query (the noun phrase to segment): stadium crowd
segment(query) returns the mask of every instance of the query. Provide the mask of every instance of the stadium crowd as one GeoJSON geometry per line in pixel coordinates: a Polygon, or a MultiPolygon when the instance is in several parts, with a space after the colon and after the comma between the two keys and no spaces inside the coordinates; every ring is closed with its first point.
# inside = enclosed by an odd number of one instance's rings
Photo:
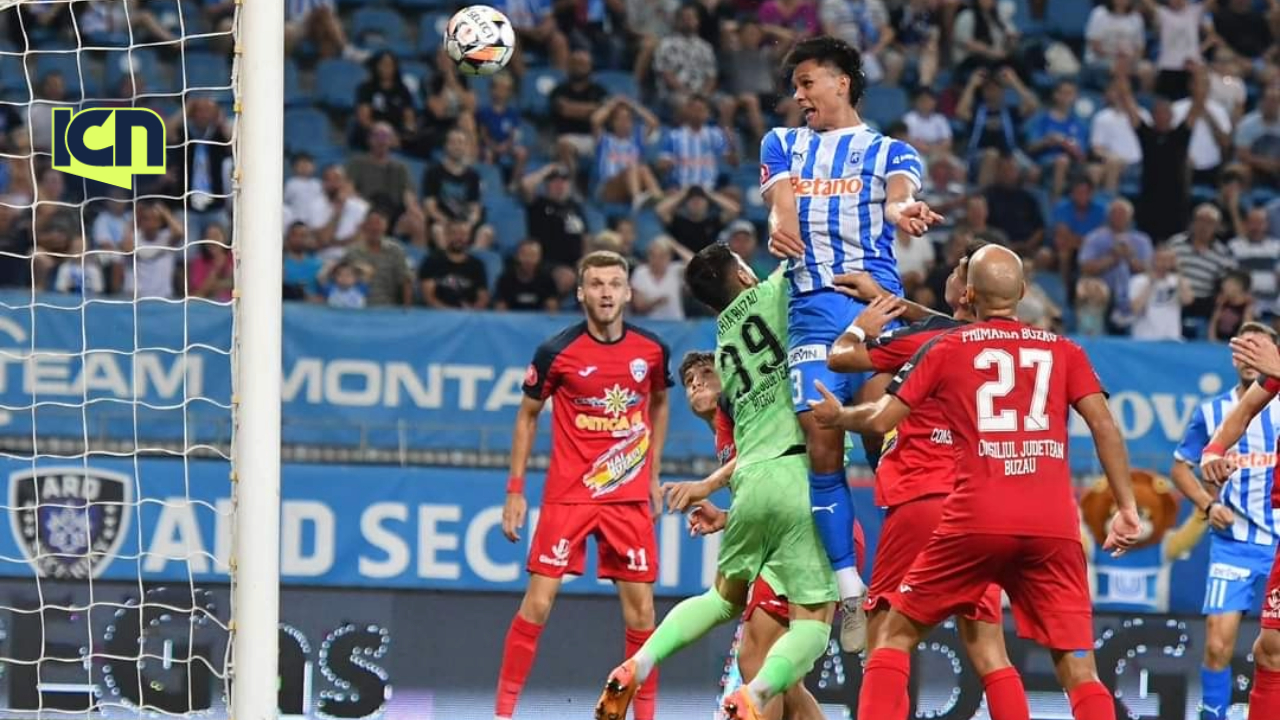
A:
{"type": "MultiPolygon", "coordinates": [[[[911,142],[927,160],[924,198],[947,219],[924,239],[899,238],[895,250],[909,297],[939,307],[946,276],[972,236],[1007,245],[1022,255],[1032,284],[1019,313],[1029,323],[1085,334],[1130,335],[1138,339],[1229,338],[1247,320],[1280,321],[1280,8],[1280,0],[765,0],[497,0],[516,28],[521,49],[507,71],[493,78],[462,77],[440,50],[441,29],[455,5],[441,0],[291,0],[287,3],[285,249],[284,297],[342,307],[386,306],[553,311],[575,304],[572,266],[589,250],[614,249],[634,260],[632,314],[674,320],[703,312],[682,293],[683,262],[711,242],[725,242],[763,273],[776,266],[764,246],[764,211],[757,185],[757,146],[766,128],[803,122],[778,63],[794,40],[826,32],[862,48],[869,87],[860,112],[883,132],[911,142]]],[[[228,2],[96,0],[71,4],[30,4],[0,13],[0,285],[72,293],[230,299],[234,263],[230,251],[231,121],[228,2]],[[52,106],[132,106],[155,108],[168,119],[169,169],[165,176],[139,177],[137,205],[125,192],[73,179],[49,168],[52,106]]]]}

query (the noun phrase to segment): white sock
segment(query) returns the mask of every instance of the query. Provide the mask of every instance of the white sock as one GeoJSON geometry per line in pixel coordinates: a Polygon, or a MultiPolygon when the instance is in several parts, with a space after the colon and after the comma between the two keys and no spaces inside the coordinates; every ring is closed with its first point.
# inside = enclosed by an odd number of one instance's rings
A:
{"type": "Polygon", "coordinates": [[[758,710],[763,710],[767,700],[772,698],[778,692],[774,689],[769,687],[762,677],[758,676],[746,685],[745,689],[758,710]]]}
{"type": "Polygon", "coordinates": [[[643,684],[652,670],[655,664],[655,659],[648,654],[642,647],[631,659],[635,662],[636,668],[636,680],[637,684],[643,684]]]}
{"type": "Polygon", "coordinates": [[[856,568],[851,567],[839,569],[835,571],[838,588],[842,599],[860,598],[866,594],[867,588],[856,568]]]}

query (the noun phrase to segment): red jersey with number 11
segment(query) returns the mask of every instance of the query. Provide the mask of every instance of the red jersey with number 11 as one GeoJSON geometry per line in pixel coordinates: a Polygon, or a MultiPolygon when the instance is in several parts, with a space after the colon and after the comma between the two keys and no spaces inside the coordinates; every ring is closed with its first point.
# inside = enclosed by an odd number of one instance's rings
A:
{"type": "Polygon", "coordinates": [[[953,437],[957,466],[955,490],[946,500],[938,533],[979,533],[1079,539],[1079,523],[1068,458],[1068,409],[1087,396],[1102,392],[1101,385],[1084,351],[1070,339],[1008,319],[996,318],[957,329],[931,340],[896,376],[888,391],[914,409],[932,399],[939,400],[953,437]]]}

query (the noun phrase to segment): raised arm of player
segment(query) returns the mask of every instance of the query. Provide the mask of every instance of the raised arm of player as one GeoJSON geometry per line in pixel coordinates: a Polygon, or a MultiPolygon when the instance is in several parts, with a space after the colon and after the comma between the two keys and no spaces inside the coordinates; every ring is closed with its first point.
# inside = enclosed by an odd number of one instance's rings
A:
{"type": "Polygon", "coordinates": [[[1198,465],[1210,440],[1205,414],[1202,405],[1194,411],[1185,431],[1181,442],[1174,451],[1175,461],[1169,475],[1176,488],[1187,497],[1198,510],[1193,516],[1207,519],[1216,527],[1220,529],[1228,527],[1235,521],[1234,512],[1225,504],[1217,501],[1216,493],[1210,493],[1196,476],[1194,470],[1198,465]]]}
{"type": "Polygon", "coordinates": [[[784,147],[781,131],[775,130],[766,134],[761,143],[760,187],[764,201],[770,209],[768,250],[775,256],[781,258],[796,258],[803,257],[805,249],[800,230],[798,204],[790,182],[790,155],[784,147]]]}
{"type": "Polygon", "coordinates": [[[716,491],[728,487],[733,473],[736,468],[736,457],[723,464],[707,477],[700,480],[664,483],[662,489],[669,512],[684,512],[695,504],[710,497],[716,491]]]}
{"type": "Polygon", "coordinates": [[[834,342],[828,356],[827,366],[836,372],[853,373],[876,369],[872,363],[865,344],[867,339],[879,336],[893,319],[903,314],[905,307],[901,300],[895,296],[886,294],[875,299],[860,313],[848,330],[834,342]]]}
{"type": "Polygon", "coordinates": [[[900,231],[917,237],[922,235],[933,225],[942,221],[943,217],[930,209],[927,203],[915,199],[914,195],[918,187],[916,180],[908,173],[890,174],[886,181],[886,195],[884,216],[886,221],[892,224],[900,231]]]}
{"type": "Polygon", "coordinates": [[[1226,448],[1233,447],[1239,442],[1252,419],[1256,416],[1276,397],[1279,383],[1273,380],[1265,383],[1254,383],[1248,388],[1239,401],[1227,414],[1201,455],[1201,472],[1205,481],[1221,485],[1237,469],[1235,460],[1226,456],[1226,448]]]}
{"type": "Polygon", "coordinates": [[[1093,438],[1097,454],[1117,505],[1117,514],[1103,547],[1118,555],[1133,545],[1139,538],[1142,528],[1135,501],[1126,446],[1103,393],[1097,392],[1079,398],[1074,404],[1074,408],[1087,425],[1093,438]]]}
{"type": "Polygon", "coordinates": [[[545,400],[532,398],[527,395],[523,398],[514,423],[508,487],[502,518],[503,535],[512,543],[520,540],[519,529],[523,526],[527,510],[527,501],[522,488],[529,458],[536,435],[538,418],[545,404],[545,400]]]}
{"type": "Polygon", "coordinates": [[[660,480],[661,464],[669,423],[669,392],[664,388],[652,390],[650,398],[650,417],[652,425],[651,446],[650,450],[652,463],[650,483],[651,512],[655,521],[661,516],[663,505],[663,497],[660,480]]]}
{"type": "Polygon", "coordinates": [[[1230,340],[1230,344],[1234,358],[1239,362],[1247,365],[1270,378],[1280,378],[1280,347],[1268,337],[1261,333],[1248,333],[1230,340]]]}
{"type": "Polygon", "coordinates": [[[817,388],[823,397],[822,401],[809,400],[815,420],[823,427],[832,427],[854,432],[883,435],[893,428],[910,413],[910,407],[895,396],[890,394],[884,395],[874,402],[864,403],[851,407],[842,407],[839,400],[819,381],[815,381],[817,388]]]}

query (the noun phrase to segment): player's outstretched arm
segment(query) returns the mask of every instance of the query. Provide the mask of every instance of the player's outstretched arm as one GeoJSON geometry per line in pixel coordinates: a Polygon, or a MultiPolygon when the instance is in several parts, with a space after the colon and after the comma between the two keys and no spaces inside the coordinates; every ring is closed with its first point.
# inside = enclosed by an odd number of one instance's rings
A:
{"type": "Polygon", "coordinates": [[[1137,511],[1126,446],[1103,393],[1095,392],[1079,399],[1074,406],[1088,427],[1093,438],[1097,454],[1117,505],[1117,516],[1103,548],[1119,554],[1136,542],[1142,530],[1141,522],[1137,511]]]}
{"type": "Polygon", "coordinates": [[[512,448],[506,499],[502,515],[503,534],[512,543],[520,540],[519,529],[523,526],[527,509],[527,503],[524,493],[524,480],[529,457],[537,431],[537,421],[546,401],[531,398],[525,395],[518,410],[513,430],[512,448]]]}
{"type": "Polygon", "coordinates": [[[917,187],[914,180],[907,174],[895,174],[889,176],[886,182],[885,220],[895,226],[898,230],[917,237],[923,235],[931,226],[943,221],[943,217],[930,209],[927,203],[915,199],[914,194],[917,187]]]}
{"type": "Polygon", "coordinates": [[[1217,528],[1222,529],[1230,526],[1235,520],[1234,513],[1230,508],[1218,501],[1215,495],[1208,492],[1196,476],[1191,464],[1176,459],[1169,476],[1177,489],[1192,502],[1197,511],[1191,516],[1210,522],[1217,528]]]}
{"type": "Polygon", "coordinates": [[[1236,361],[1244,364],[1273,379],[1280,379],[1280,347],[1270,338],[1260,333],[1251,333],[1231,339],[1230,344],[1233,356],[1236,361]]]}
{"type": "Polygon", "coordinates": [[[845,373],[860,372],[876,369],[872,363],[865,345],[867,337],[878,337],[893,319],[902,315],[905,309],[901,300],[890,294],[876,298],[864,309],[846,331],[835,341],[828,355],[828,367],[832,370],[845,373]]]}
{"type": "Polygon", "coordinates": [[[728,487],[733,473],[736,468],[736,457],[723,464],[712,473],[702,480],[665,483],[661,486],[668,512],[684,512],[692,505],[706,499],[718,490],[728,487]]]}
{"type": "Polygon", "coordinates": [[[667,390],[653,390],[650,400],[650,416],[652,424],[650,492],[652,517],[656,520],[662,514],[663,502],[660,477],[662,457],[669,424],[669,394],[667,390]]]}
{"type": "Polygon", "coordinates": [[[836,428],[859,433],[870,433],[882,435],[892,429],[910,413],[910,407],[893,395],[885,395],[875,402],[861,404],[851,407],[843,407],[838,399],[819,381],[815,381],[815,386],[823,397],[822,401],[810,400],[809,404],[815,420],[823,427],[836,428]]]}
{"type": "Polygon", "coordinates": [[[798,204],[790,180],[790,154],[784,148],[779,134],[775,131],[766,134],[761,143],[761,161],[760,186],[765,205],[770,208],[768,250],[775,256],[781,258],[803,258],[805,249],[799,223],[798,204]]]}
{"type": "Polygon", "coordinates": [[[1262,384],[1255,383],[1248,388],[1239,401],[1228,413],[1204,450],[1201,457],[1201,471],[1205,481],[1221,485],[1237,468],[1234,459],[1227,457],[1226,449],[1234,446],[1239,442],[1251,420],[1259,414],[1276,395],[1276,391],[1262,384]]]}

